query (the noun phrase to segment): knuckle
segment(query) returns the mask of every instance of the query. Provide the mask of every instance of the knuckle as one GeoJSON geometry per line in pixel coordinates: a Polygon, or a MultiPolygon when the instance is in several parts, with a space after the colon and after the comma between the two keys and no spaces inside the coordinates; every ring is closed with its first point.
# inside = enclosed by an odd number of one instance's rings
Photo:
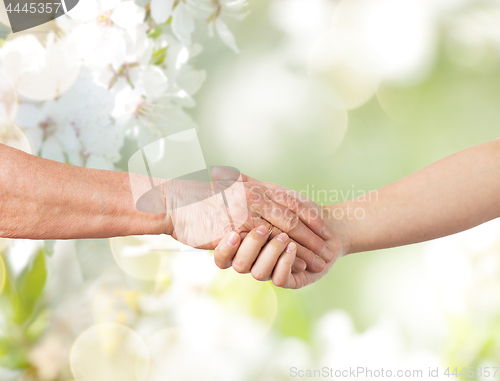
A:
{"type": "Polygon", "coordinates": [[[229,261],[228,255],[224,255],[224,253],[223,252],[219,250],[215,250],[214,253],[214,261],[218,268],[219,267],[221,269],[225,269],[229,267],[228,263],[229,261]]]}
{"type": "Polygon", "coordinates": [[[298,216],[290,211],[290,213],[287,213],[286,217],[286,222],[285,226],[287,234],[288,233],[292,232],[291,233],[295,232],[299,229],[300,225],[300,220],[298,216]]]}
{"type": "Polygon", "coordinates": [[[262,273],[264,272],[260,270],[252,270],[252,276],[258,281],[266,281],[267,279],[267,278],[266,274],[262,273]]]}
{"type": "Polygon", "coordinates": [[[273,278],[273,284],[278,287],[284,288],[285,284],[286,286],[285,279],[283,277],[277,276],[273,278]]]}
{"type": "Polygon", "coordinates": [[[317,255],[321,255],[322,252],[326,244],[322,239],[318,237],[313,233],[312,233],[310,237],[308,245],[317,255]]]}
{"type": "Polygon", "coordinates": [[[237,260],[233,262],[233,267],[236,272],[240,274],[245,274],[249,272],[248,266],[247,265],[244,261],[240,260],[237,260]]]}
{"type": "Polygon", "coordinates": [[[225,262],[231,259],[232,259],[232,253],[227,250],[228,249],[222,248],[218,248],[214,250],[214,258],[216,261],[225,262]]]}
{"type": "Polygon", "coordinates": [[[312,263],[316,256],[312,251],[299,245],[297,245],[297,250],[296,257],[301,259],[305,261],[308,265],[312,264],[312,263]]]}
{"type": "Polygon", "coordinates": [[[228,267],[225,263],[216,261],[216,263],[215,261],[217,267],[223,270],[228,268],[229,266],[228,267]]]}
{"type": "Polygon", "coordinates": [[[302,203],[296,198],[289,194],[286,194],[285,196],[286,202],[286,204],[289,209],[296,210],[300,209],[302,207],[302,203]]]}
{"type": "Polygon", "coordinates": [[[259,186],[253,185],[251,186],[246,188],[246,193],[245,191],[247,201],[253,203],[257,203],[261,201],[262,199],[262,192],[259,186]]]}
{"type": "Polygon", "coordinates": [[[271,194],[270,191],[264,190],[263,191],[263,198],[264,200],[270,202],[268,201],[272,201],[272,199],[270,195],[271,194]]]}
{"type": "Polygon", "coordinates": [[[217,267],[221,269],[224,269],[223,264],[218,258],[214,258],[214,261],[217,267]]]}
{"type": "Polygon", "coordinates": [[[246,195],[247,202],[253,203],[254,202],[255,202],[257,196],[256,195],[252,190],[247,190],[246,195]]]}

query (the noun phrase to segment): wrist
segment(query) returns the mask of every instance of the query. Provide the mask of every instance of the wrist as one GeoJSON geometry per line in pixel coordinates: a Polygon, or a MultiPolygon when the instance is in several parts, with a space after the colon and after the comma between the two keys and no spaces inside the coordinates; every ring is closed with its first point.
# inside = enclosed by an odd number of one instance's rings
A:
{"type": "Polygon", "coordinates": [[[174,192],[172,190],[171,181],[166,181],[152,177],[129,173],[128,176],[129,187],[127,190],[132,193],[134,213],[138,221],[130,227],[134,232],[128,235],[136,235],[149,234],[153,235],[160,234],[165,234],[172,235],[173,231],[173,227],[171,215],[174,192]]]}
{"type": "Polygon", "coordinates": [[[353,243],[351,233],[350,235],[349,211],[346,205],[340,204],[335,204],[322,207],[323,211],[323,218],[325,222],[334,232],[334,237],[327,242],[336,252],[340,252],[340,256],[344,256],[353,253],[353,243]]]}

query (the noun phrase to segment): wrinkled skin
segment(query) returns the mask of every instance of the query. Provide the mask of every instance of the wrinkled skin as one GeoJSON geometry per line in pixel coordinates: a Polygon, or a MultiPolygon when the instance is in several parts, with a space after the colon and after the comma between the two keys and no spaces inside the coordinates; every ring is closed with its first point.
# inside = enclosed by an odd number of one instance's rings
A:
{"type": "Polygon", "coordinates": [[[272,199],[277,197],[274,189],[263,184],[243,181],[244,177],[238,176],[238,180],[213,177],[217,180],[208,183],[190,180],[174,180],[161,183],[141,197],[136,204],[139,210],[152,213],[166,213],[166,232],[182,243],[197,248],[209,250],[215,249],[222,239],[233,230],[243,237],[254,228],[262,225],[269,227],[271,222],[275,227],[274,236],[281,231],[286,232],[297,245],[297,257],[305,262],[310,271],[321,271],[321,269],[313,269],[312,262],[328,248],[321,234],[324,223],[317,210],[311,210],[303,206],[301,212],[308,211],[310,228],[306,226],[299,216],[289,208],[272,199]]]}
{"type": "MultiPolygon", "coordinates": [[[[315,202],[303,195],[291,190],[272,183],[258,181],[242,174],[242,181],[248,184],[254,184],[272,191],[267,193],[273,201],[290,210],[297,214],[304,223],[312,229],[317,230],[319,221],[324,221],[331,228],[333,232],[332,236],[325,240],[326,244],[332,249],[335,254],[333,260],[327,262],[325,267],[320,271],[311,271],[310,266],[304,271],[295,273],[291,271],[284,276],[281,274],[274,274],[271,279],[276,286],[284,288],[298,289],[317,281],[327,274],[338,258],[347,254],[349,250],[349,236],[343,220],[333,217],[331,208],[317,205],[315,202]],[[315,215],[324,217],[319,219],[314,217],[315,215]]],[[[215,252],[215,261],[220,268],[225,268],[229,267],[227,259],[227,248],[220,250],[223,245],[222,241],[215,252]]],[[[254,278],[261,281],[265,281],[269,279],[261,279],[252,272],[254,278]]],[[[237,253],[232,253],[233,256],[237,253]]]]}

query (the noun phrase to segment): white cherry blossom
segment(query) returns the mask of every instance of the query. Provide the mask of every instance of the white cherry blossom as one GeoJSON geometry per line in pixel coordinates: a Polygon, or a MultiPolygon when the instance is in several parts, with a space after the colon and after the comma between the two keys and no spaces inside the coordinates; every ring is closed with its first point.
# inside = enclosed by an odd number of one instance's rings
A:
{"type": "Polygon", "coordinates": [[[120,159],[119,151],[123,143],[124,134],[122,129],[116,125],[110,115],[113,107],[113,98],[111,94],[94,83],[89,73],[84,73],[68,92],[56,100],[46,102],[41,105],[27,104],[22,104],[16,122],[20,126],[25,130],[35,152],[46,158],[76,165],[106,169],[114,169],[113,163],[120,159]]]}
{"type": "Polygon", "coordinates": [[[170,16],[171,16],[174,5],[175,0],[151,0],[150,4],[151,12],[152,17],[157,24],[161,24],[166,23],[170,16]]]}
{"type": "Polygon", "coordinates": [[[129,0],[122,2],[118,0],[89,0],[84,2],[80,2],[74,9],[68,12],[69,16],[83,23],[73,30],[71,34],[72,41],[77,46],[80,56],[87,65],[104,66],[110,65],[117,70],[125,61],[127,54],[127,44],[125,31],[138,26],[143,23],[145,16],[145,9],[134,2],[129,0]]]}
{"type": "Polygon", "coordinates": [[[207,21],[209,29],[209,34],[213,35],[214,27],[221,39],[224,43],[236,52],[239,52],[233,35],[223,20],[221,16],[241,19],[247,15],[246,9],[247,5],[246,0],[182,0],[175,2],[172,0],[151,0],[151,13],[152,17],[157,24],[163,24],[171,18],[171,28],[173,33],[183,45],[188,47],[192,45],[191,36],[195,29],[195,19],[203,19],[207,21]]]}

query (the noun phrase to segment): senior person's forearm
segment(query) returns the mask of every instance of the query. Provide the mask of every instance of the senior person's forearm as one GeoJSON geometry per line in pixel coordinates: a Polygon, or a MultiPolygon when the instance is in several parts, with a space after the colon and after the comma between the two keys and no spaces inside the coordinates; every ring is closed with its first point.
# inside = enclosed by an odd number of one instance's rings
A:
{"type": "Polygon", "coordinates": [[[33,156],[7,146],[0,144],[0,237],[9,238],[52,239],[103,238],[118,236],[166,233],[165,214],[144,213],[137,210],[130,186],[129,173],[89,169],[57,162],[33,156]]]}
{"type": "Polygon", "coordinates": [[[347,233],[349,253],[367,251],[406,245],[434,239],[466,230],[500,216],[500,140],[495,140],[463,151],[448,157],[379,190],[345,203],[329,206],[326,210],[331,226],[347,233]]]}

